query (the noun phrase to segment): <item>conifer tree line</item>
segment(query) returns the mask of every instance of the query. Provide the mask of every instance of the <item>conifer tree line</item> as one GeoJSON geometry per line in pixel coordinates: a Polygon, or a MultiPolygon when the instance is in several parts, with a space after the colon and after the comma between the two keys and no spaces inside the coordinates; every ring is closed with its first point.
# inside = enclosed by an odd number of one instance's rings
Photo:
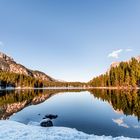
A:
{"type": "Polygon", "coordinates": [[[11,87],[32,87],[36,88],[40,87],[38,88],[47,87],[86,87],[87,85],[87,83],[77,82],[67,82],[51,81],[42,81],[44,80],[34,78],[30,76],[28,76],[21,74],[12,73],[8,72],[0,71],[0,87],[5,88],[10,86],[11,87]]]}
{"type": "Polygon", "coordinates": [[[133,58],[130,58],[132,59],[128,62],[122,62],[118,65],[120,66],[112,67],[111,68],[106,74],[103,74],[93,79],[89,82],[90,86],[101,87],[133,87],[140,86],[140,63],[137,59],[133,58]]]}
{"type": "Polygon", "coordinates": [[[43,87],[43,82],[41,80],[33,78],[33,77],[28,76],[21,74],[12,73],[8,72],[0,71],[0,86],[3,88],[5,88],[9,86],[14,87],[43,87]]]}

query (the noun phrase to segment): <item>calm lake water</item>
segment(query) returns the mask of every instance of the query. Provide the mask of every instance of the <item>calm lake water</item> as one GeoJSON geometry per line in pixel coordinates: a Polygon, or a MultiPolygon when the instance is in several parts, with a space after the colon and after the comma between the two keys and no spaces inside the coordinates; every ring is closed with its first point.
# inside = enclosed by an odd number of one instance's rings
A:
{"type": "Polygon", "coordinates": [[[62,126],[66,127],[75,128],[78,130],[85,132],[89,134],[104,135],[108,136],[110,135],[114,137],[119,136],[124,136],[131,137],[140,138],[140,121],[139,123],[140,115],[140,91],[133,91],[111,90],[102,90],[80,91],[67,91],[63,90],[63,91],[59,90],[59,91],[55,90],[33,91],[26,91],[12,91],[13,93],[8,92],[1,94],[0,99],[1,104],[0,105],[0,110],[1,110],[0,114],[1,118],[11,117],[9,119],[27,124],[31,122],[40,122],[46,114],[57,114],[58,118],[53,121],[54,126],[62,126]],[[12,115],[10,115],[14,112],[18,112],[12,115]]]}

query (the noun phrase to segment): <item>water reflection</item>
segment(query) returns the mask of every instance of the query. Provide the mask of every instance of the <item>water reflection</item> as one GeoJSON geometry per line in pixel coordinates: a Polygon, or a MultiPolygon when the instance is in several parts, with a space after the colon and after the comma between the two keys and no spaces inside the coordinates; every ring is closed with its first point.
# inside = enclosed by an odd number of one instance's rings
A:
{"type": "Polygon", "coordinates": [[[122,113],[126,115],[126,116],[129,115],[135,115],[137,118],[139,122],[140,118],[140,90],[127,90],[129,91],[123,90],[99,90],[95,89],[97,90],[91,90],[90,93],[94,95],[93,96],[104,101],[106,101],[112,105],[112,106],[117,113],[122,113]]]}
{"type": "MultiPolygon", "coordinates": [[[[0,119],[5,119],[11,115],[12,114],[20,110],[29,105],[36,104],[38,104],[44,101],[53,95],[62,92],[70,92],[68,91],[74,92],[78,92],[82,90],[1,90],[0,93],[0,119]]],[[[113,90],[97,89],[93,89],[95,90],[90,90],[90,93],[95,97],[104,101],[106,101],[112,105],[112,106],[116,112],[117,113],[128,115],[135,115],[137,118],[139,122],[140,118],[140,90],[127,90],[129,91],[123,90],[113,90]]]]}
{"type": "Polygon", "coordinates": [[[119,126],[126,128],[130,128],[131,127],[124,122],[124,118],[122,117],[118,119],[113,119],[111,120],[119,126]]]}
{"type": "Polygon", "coordinates": [[[35,105],[45,101],[47,99],[53,95],[54,95],[60,92],[65,92],[69,91],[74,92],[79,92],[82,90],[53,90],[55,89],[45,90],[41,89],[39,90],[0,90],[0,119],[6,119],[14,113],[15,113],[21,110],[27,106],[31,105],[35,105]]]}
{"type": "Polygon", "coordinates": [[[0,98],[0,115],[1,119],[7,119],[10,115],[10,119],[21,122],[27,124],[32,121],[35,122],[40,122],[45,115],[50,113],[55,114],[59,116],[54,122],[54,126],[64,126],[78,129],[79,130],[90,134],[105,135],[119,136],[140,137],[140,122],[139,124],[140,116],[140,91],[135,90],[131,91],[115,90],[99,90],[95,89],[84,92],[79,92],[82,90],[27,90],[5,91],[2,92],[0,98]],[[19,112],[13,115],[11,115],[16,112],[19,112]]]}

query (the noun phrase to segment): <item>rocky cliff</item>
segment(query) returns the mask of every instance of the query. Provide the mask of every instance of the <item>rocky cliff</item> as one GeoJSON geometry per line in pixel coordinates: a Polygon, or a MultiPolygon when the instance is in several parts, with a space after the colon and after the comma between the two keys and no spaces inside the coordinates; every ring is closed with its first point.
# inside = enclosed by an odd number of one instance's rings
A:
{"type": "Polygon", "coordinates": [[[2,71],[14,73],[21,74],[28,76],[29,76],[39,79],[47,81],[57,81],[54,79],[42,72],[38,71],[31,70],[20,64],[16,63],[16,61],[14,61],[14,59],[1,52],[0,53],[0,70],[2,71]]]}

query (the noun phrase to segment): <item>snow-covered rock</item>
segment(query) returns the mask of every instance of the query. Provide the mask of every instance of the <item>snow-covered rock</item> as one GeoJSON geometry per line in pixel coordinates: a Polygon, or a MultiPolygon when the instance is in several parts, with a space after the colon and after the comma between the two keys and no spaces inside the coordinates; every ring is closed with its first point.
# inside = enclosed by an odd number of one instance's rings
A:
{"type": "Polygon", "coordinates": [[[22,124],[17,122],[11,121],[0,121],[0,140],[137,140],[135,139],[123,137],[112,138],[111,136],[103,136],[89,135],[82,132],[80,132],[74,129],[62,127],[56,127],[44,128],[39,126],[27,125],[22,124]]]}

